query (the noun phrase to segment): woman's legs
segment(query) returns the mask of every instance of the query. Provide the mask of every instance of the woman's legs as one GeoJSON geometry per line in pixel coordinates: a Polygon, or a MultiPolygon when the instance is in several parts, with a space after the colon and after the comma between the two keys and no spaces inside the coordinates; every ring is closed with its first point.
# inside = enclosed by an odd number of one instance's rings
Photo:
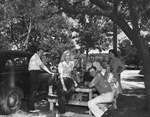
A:
{"type": "Polygon", "coordinates": [[[58,98],[58,102],[59,106],[58,107],[58,111],[62,114],[66,112],[66,108],[65,103],[66,103],[65,96],[65,91],[63,89],[60,79],[57,81],[57,90],[58,98]]]}
{"type": "Polygon", "coordinates": [[[71,97],[74,93],[75,92],[75,88],[73,80],[70,78],[68,78],[64,81],[67,89],[67,91],[65,96],[67,103],[71,97]]]}
{"type": "Polygon", "coordinates": [[[67,103],[73,94],[75,89],[74,87],[74,83],[72,79],[68,78],[64,79],[64,82],[66,86],[67,90],[67,92],[64,91],[61,83],[60,78],[57,83],[57,88],[58,100],[59,108],[58,106],[58,111],[62,114],[64,114],[66,111],[66,105],[65,107],[66,101],[67,103]]]}

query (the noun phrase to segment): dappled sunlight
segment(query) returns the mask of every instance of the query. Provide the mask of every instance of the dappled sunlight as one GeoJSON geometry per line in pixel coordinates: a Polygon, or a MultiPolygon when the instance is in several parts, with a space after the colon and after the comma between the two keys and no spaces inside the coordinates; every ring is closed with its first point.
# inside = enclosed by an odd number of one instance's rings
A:
{"type": "Polygon", "coordinates": [[[111,110],[109,113],[109,115],[103,117],[149,117],[149,113],[146,111],[144,111],[145,105],[146,104],[145,97],[143,94],[139,95],[136,94],[136,90],[137,89],[133,90],[133,94],[128,94],[128,91],[130,90],[126,90],[125,92],[126,93],[118,97],[117,102],[117,106],[119,107],[115,110],[111,110]]]}
{"type": "Polygon", "coordinates": [[[136,77],[131,76],[133,77],[128,77],[128,79],[126,78],[122,78],[122,80],[126,81],[130,81],[133,82],[131,81],[138,82],[144,82],[144,76],[134,76],[136,77]]]}
{"type": "Polygon", "coordinates": [[[133,88],[132,90],[130,89],[125,89],[124,92],[123,96],[127,96],[128,98],[128,96],[133,97],[144,99],[146,98],[146,96],[144,92],[145,92],[145,89],[141,88],[133,88]]]}
{"type": "Polygon", "coordinates": [[[125,70],[121,75],[121,81],[123,89],[123,95],[119,96],[117,100],[117,104],[118,108],[115,110],[111,110],[108,114],[107,116],[103,116],[106,117],[150,117],[150,113],[149,112],[145,110],[146,104],[146,98],[145,91],[144,80],[143,76],[138,74],[139,72],[139,70],[125,70]]]}
{"type": "MultiPolygon", "coordinates": [[[[143,77],[138,74],[138,71],[129,70],[125,70],[124,73],[121,74],[122,79],[121,83],[122,83],[123,90],[123,94],[118,97],[117,100],[117,109],[113,110],[109,110],[103,117],[150,117],[150,113],[149,112],[145,110],[146,102],[146,97],[145,92],[144,81],[143,77]]],[[[18,111],[14,114],[7,116],[7,117],[55,117],[57,111],[57,107],[55,106],[54,110],[52,111],[49,110],[49,103],[45,101],[42,101],[35,104],[36,108],[42,111],[38,112],[39,113],[28,113],[27,108],[27,102],[25,101],[24,100],[20,110],[18,111]]],[[[87,111],[87,107],[75,106],[68,105],[67,108],[67,112],[70,112],[70,117],[91,117],[93,116],[89,116],[87,111]]],[[[64,117],[66,116],[61,116],[64,117]]]]}
{"type": "Polygon", "coordinates": [[[144,77],[143,76],[138,74],[139,72],[139,70],[125,70],[121,75],[121,81],[123,89],[129,89],[133,90],[131,89],[141,88],[145,88],[144,83],[144,77]]]}
{"type": "Polygon", "coordinates": [[[53,112],[48,112],[50,111],[45,112],[35,113],[29,113],[22,110],[17,111],[15,114],[11,114],[10,117],[55,117],[55,113],[53,112]]]}
{"type": "Polygon", "coordinates": [[[133,94],[122,94],[126,96],[131,96],[139,98],[145,98],[145,95],[133,94]]]}
{"type": "Polygon", "coordinates": [[[133,82],[123,81],[121,82],[122,84],[123,89],[128,89],[141,88],[145,88],[144,83],[145,82],[133,82]]]}
{"type": "Polygon", "coordinates": [[[139,75],[140,70],[126,70],[121,73],[122,78],[128,78],[134,76],[132,77],[137,76],[142,76],[144,75],[139,75]]]}

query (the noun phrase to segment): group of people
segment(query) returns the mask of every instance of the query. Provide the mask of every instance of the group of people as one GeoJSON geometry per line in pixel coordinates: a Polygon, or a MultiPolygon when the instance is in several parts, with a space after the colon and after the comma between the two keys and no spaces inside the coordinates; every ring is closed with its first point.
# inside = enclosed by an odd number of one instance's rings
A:
{"type": "MultiPolygon", "coordinates": [[[[93,78],[92,81],[87,85],[90,87],[95,87],[99,93],[101,95],[99,95],[91,100],[88,101],[88,106],[89,108],[95,116],[96,117],[100,117],[108,110],[107,105],[107,103],[110,103],[114,101],[115,97],[123,93],[121,84],[120,79],[120,74],[125,68],[123,64],[119,58],[117,56],[117,52],[114,50],[109,50],[109,57],[103,66],[106,70],[106,71],[103,76],[102,73],[98,71],[97,70],[96,66],[91,66],[88,70],[90,75],[94,77],[93,78]]],[[[116,103],[114,103],[114,106],[116,106],[116,103]]]]}
{"type": "MultiPolygon", "coordinates": [[[[96,117],[101,117],[108,109],[106,105],[108,103],[113,101],[116,95],[123,94],[122,89],[120,81],[120,74],[124,69],[125,68],[123,64],[119,58],[117,56],[117,52],[114,50],[110,50],[108,59],[105,62],[105,64],[101,64],[101,63],[95,60],[95,56],[90,56],[89,60],[85,62],[80,62],[83,60],[81,59],[77,59],[81,61],[75,61],[71,52],[72,51],[66,50],[62,55],[60,61],[58,65],[58,69],[59,75],[57,81],[55,82],[56,86],[56,90],[58,97],[58,114],[65,114],[66,112],[66,105],[75,91],[75,88],[82,80],[84,84],[85,85],[91,88],[94,87],[98,91],[99,95],[92,99],[87,102],[89,108],[94,115],[96,117]],[[76,76],[81,69],[84,73],[82,76],[83,80],[79,79],[82,78],[77,75],[76,76]],[[102,69],[105,69],[106,71],[103,75],[102,73],[102,69]],[[82,66],[81,63],[85,63],[82,66]],[[83,67],[85,66],[85,71],[83,67]],[[77,78],[78,76],[78,79],[74,79],[77,78]],[[76,71],[78,72],[73,72],[76,71]]],[[[40,48],[31,58],[29,63],[30,79],[31,84],[30,93],[28,104],[29,111],[32,112],[36,111],[34,105],[35,100],[36,96],[36,93],[38,90],[41,81],[51,82],[53,79],[54,73],[47,68],[44,64],[40,58],[41,58],[44,52],[43,49],[40,48]],[[44,70],[48,73],[43,78],[40,73],[42,68],[44,70]]]]}

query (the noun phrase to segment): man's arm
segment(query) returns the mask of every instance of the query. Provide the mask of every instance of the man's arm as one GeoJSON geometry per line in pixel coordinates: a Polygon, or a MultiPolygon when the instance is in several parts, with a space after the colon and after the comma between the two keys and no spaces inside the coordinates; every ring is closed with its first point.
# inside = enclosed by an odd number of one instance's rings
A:
{"type": "Polygon", "coordinates": [[[99,83],[101,75],[97,74],[99,75],[95,75],[97,76],[95,77],[94,78],[88,85],[90,88],[95,86],[95,85],[99,83]]]}
{"type": "Polygon", "coordinates": [[[124,64],[122,63],[120,59],[118,59],[117,64],[118,62],[119,69],[117,70],[118,74],[119,74],[123,72],[125,68],[124,64]]]}
{"type": "Polygon", "coordinates": [[[44,64],[39,57],[37,60],[37,62],[41,68],[50,74],[54,75],[55,74],[49,71],[49,70],[44,64]]]}
{"type": "Polygon", "coordinates": [[[40,66],[41,68],[50,74],[54,75],[54,73],[50,72],[48,68],[42,63],[40,66]]]}

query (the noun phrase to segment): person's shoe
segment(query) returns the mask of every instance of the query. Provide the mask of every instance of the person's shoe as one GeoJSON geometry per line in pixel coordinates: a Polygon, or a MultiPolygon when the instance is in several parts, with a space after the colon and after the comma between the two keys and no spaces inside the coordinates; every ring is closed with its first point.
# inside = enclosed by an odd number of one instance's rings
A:
{"type": "Polygon", "coordinates": [[[28,112],[33,113],[39,112],[41,111],[36,109],[35,110],[31,110],[28,112]]]}

